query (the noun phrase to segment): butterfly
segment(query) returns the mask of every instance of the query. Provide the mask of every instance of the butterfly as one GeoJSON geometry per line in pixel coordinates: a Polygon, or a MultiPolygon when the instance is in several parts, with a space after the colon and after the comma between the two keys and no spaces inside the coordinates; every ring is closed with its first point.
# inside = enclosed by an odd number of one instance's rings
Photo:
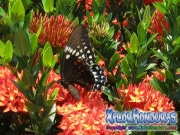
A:
{"type": "Polygon", "coordinates": [[[60,65],[61,69],[60,74],[61,74],[61,78],[60,82],[63,87],[69,90],[70,93],[75,99],[80,100],[80,96],[79,92],[74,85],[74,84],[78,84],[88,90],[101,90],[102,86],[104,86],[105,82],[106,82],[106,78],[104,75],[103,71],[100,66],[96,64],[95,59],[95,55],[91,45],[91,43],[88,36],[88,32],[85,26],[81,25],[77,25],[74,29],[71,34],[63,53],[60,65]]]}

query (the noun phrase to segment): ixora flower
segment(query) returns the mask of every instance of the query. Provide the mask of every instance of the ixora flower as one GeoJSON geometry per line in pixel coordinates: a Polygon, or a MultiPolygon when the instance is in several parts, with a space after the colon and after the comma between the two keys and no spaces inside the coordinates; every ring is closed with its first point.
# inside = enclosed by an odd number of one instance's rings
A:
{"type": "Polygon", "coordinates": [[[156,33],[158,34],[156,38],[157,40],[162,41],[162,37],[165,36],[166,36],[166,32],[168,32],[170,30],[168,21],[167,21],[165,17],[160,11],[156,10],[155,15],[149,28],[148,27],[148,31],[152,34],[156,34],[156,33]]]}
{"type": "MultiPolygon", "coordinates": [[[[81,134],[86,135],[109,135],[113,133],[112,131],[107,131],[105,125],[105,111],[108,106],[104,103],[102,98],[101,97],[101,93],[97,91],[97,92],[90,92],[85,91],[82,87],[78,86],[77,87],[80,92],[81,98],[81,100],[79,101],[75,101],[74,99],[69,102],[65,102],[62,106],[57,106],[57,110],[58,114],[63,115],[63,118],[61,122],[58,127],[59,128],[60,128],[65,132],[57,134],[60,135],[69,135],[69,134],[73,135],[77,135],[81,134]]],[[[125,134],[125,132],[119,132],[119,135],[121,134],[125,134]]]]}
{"type": "Polygon", "coordinates": [[[14,112],[27,112],[26,107],[25,109],[25,104],[24,102],[26,98],[24,96],[16,87],[11,81],[10,79],[13,79],[15,81],[17,80],[11,71],[6,67],[4,67],[0,66],[0,107],[1,105],[4,109],[3,112],[13,111],[14,112]]]}
{"type": "Polygon", "coordinates": [[[162,2],[164,0],[144,0],[144,4],[146,5],[151,4],[154,2],[162,2]]]}
{"type": "Polygon", "coordinates": [[[131,84],[128,86],[128,89],[122,88],[123,89],[118,89],[118,93],[124,104],[126,109],[133,109],[138,108],[144,111],[154,111],[152,112],[162,111],[166,112],[168,111],[172,111],[175,109],[172,101],[170,103],[170,99],[158,91],[155,90],[154,87],[151,86],[146,83],[140,83],[138,86],[131,84]]]}
{"type": "Polygon", "coordinates": [[[100,37],[108,37],[109,35],[109,28],[108,24],[107,24],[104,22],[103,22],[99,24],[94,23],[92,24],[92,28],[89,33],[90,37],[92,36],[93,37],[97,37],[95,38],[100,37]]]}
{"type": "Polygon", "coordinates": [[[38,41],[40,44],[44,44],[48,42],[51,43],[52,46],[60,48],[64,48],[72,31],[73,27],[73,23],[72,23],[67,19],[65,19],[63,15],[53,16],[53,15],[49,17],[48,16],[47,14],[43,15],[42,14],[42,13],[37,12],[35,13],[34,14],[30,24],[29,29],[30,33],[32,33],[32,34],[37,32],[41,24],[42,24],[42,28],[38,41]]]}

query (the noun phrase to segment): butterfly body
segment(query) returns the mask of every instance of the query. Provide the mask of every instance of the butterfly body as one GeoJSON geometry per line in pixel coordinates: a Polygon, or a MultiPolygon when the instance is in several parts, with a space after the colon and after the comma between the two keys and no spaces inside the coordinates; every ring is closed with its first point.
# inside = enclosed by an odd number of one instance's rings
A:
{"type": "Polygon", "coordinates": [[[95,63],[95,56],[89,40],[88,33],[87,29],[83,26],[79,25],[73,30],[72,34],[71,34],[66,47],[65,47],[61,62],[61,77],[62,75],[61,83],[63,87],[69,90],[72,96],[76,99],[80,99],[80,96],[78,91],[74,86],[75,82],[76,83],[80,85],[86,89],[89,90],[101,89],[101,86],[105,84],[106,78],[103,73],[102,69],[95,63]]]}

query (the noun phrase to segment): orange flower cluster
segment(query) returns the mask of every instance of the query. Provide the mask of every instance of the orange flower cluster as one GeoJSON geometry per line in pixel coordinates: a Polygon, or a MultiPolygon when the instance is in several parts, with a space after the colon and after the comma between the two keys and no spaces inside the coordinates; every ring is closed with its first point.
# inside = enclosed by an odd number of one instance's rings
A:
{"type": "MultiPolygon", "coordinates": [[[[88,91],[76,84],[75,86],[80,93],[81,99],[80,101],[75,100],[71,95],[68,90],[66,90],[60,85],[56,83],[48,90],[48,96],[52,93],[55,88],[59,88],[59,91],[57,96],[55,100],[56,100],[57,106],[57,113],[64,116],[61,122],[58,127],[58,128],[63,129],[63,132],[58,134],[59,135],[74,135],[78,134],[90,135],[94,134],[95,135],[105,135],[116,134],[112,131],[108,131],[106,130],[105,121],[105,111],[107,107],[108,107],[106,103],[104,103],[102,98],[101,97],[101,93],[97,91],[97,92],[88,91]]],[[[47,83],[51,82],[52,80],[56,81],[60,79],[59,74],[58,76],[55,72],[51,71],[47,83]]],[[[119,133],[116,135],[124,135],[125,131],[121,132],[117,132],[119,133]]]]}
{"type": "MultiPolygon", "coordinates": [[[[81,97],[81,101],[76,101],[71,99],[70,101],[65,102],[62,106],[58,106],[57,109],[58,113],[64,116],[59,126],[57,126],[65,131],[62,133],[57,134],[59,135],[77,135],[81,134],[86,135],[106,135],[115,134],[111,131],[107,131],[105,127],[105,111],[107,107],[107,104],[104,103],[102,98],[101,97],[101,93],[99,92],[88,92],[79,86],[77,86],[77,87],[80,92],[81,97]]],[[[125,132],[120,132],[117,134],[125,134],[125,132]]]]}
{"type": "Polygon", "coordinates": [[[151,4],[154,2],[162,2],[164,0],[144,0],[144,4],[146,5],[151,4]]]}
{"type": "Polygon", "coordinates": [[[13,111],[14,112],[27,112],[26,107],[25,109],[25,104],[24,102],[26,98],[23,95],[11,81],[10,79],[17,81],[17,80],[14,76],[12,72],[6,67],[4,67],[0,66],[0,107],[1,105],[4,109],[3,112],[13,111]]]}
{"type": "Polygon", "coordinates": [[[36,33],[42,23],[42,29],[39,38],[38,42],[41,44],[44,44],[48,42],[51,43],[52,46],[60,48],[64,48],[70,35],[72,31],[73,25],[74,24],[70,22],[70,20],[63,18],[65,17],[61,15],[48,17],[46,13],[43,17],[42,13],[36,12],[33,16],[33,17],[31,21],[29,28],[30,33],[36,33]]]}
{"type": "Polygon", "coordinates": [[[140,83],[138,86],[130,84],[127,89],[122,88],[121,90],[119,89],[118,88],[118,93],[121,98],[123,103],[124,103],[126,109],[133,109],[138,108],[144,111],[151,111],[155,112],[159,111],[163,111],[167,112],[168,111],[172,111],[175,109],[172,101],[170,103],[170,99],[158,91],[155,90],[154,87],[151,86],[146,83],[140,83]]]}
{"type": "Polygon", "coordinates": [[[169,25],[169,24],[166,19],[165,17],[160,11],[156,10],[156,12],[151,24],[148,30],[151,34],[155,34],[158,33],[157,37],[156,38],[157,40],[162,41],[162,36],[166,36],[166,32],[170,30],[169,25]]]}

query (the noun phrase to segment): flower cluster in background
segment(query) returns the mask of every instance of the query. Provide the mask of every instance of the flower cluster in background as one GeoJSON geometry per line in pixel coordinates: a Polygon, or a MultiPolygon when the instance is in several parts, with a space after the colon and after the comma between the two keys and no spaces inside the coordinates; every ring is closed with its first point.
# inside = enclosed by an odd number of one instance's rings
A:
{"type": "Polygon", "coordinates": [[[24,101],[26,100],[26,99],[23,94],[22,94],[12,82],[10,79],[17,80],[15,76],[13,74],[7,67],[4,67],[0,66],[0,107],[1,105],[4,109],[3,112],[13,111],[14,112],[27,112],[24,101]]]}
{"type": "Polygon", "coordinates": [[[63,18],[65,17],[61,15],[57,16],[53,16],[49,17],[48,16],[47,14],[43,15],[39,12],[35,12],[33,17],[31,23],[29,27],[29,30],[32,34],[37,32],[40,26],[41,25],[42,25],[42,29],[40,34],[38,42],[41,44],[44,44],[48,42],[51,43],[52,46],[60,48],[64,48],[70,35],[72,31],[73,23],[72,23],[67,19],[63,18]]]}
{"type": "Polygon", "coordinates": [[[175,107],[174,109],[173,103],[170,99],[158,91],[156,91],[153,87],[148,84],[144,82],[143,82],[138,85],[138,86],[130,84],[129,83],[128,89],[123,88],[118,90],[119,95],[121,98],[124,105],[127,110],[132,109],[138,108],[141,110],[145,111],[149,111],[156,112],[161,111],[165,112],[174,111],[175,107]]]}
{"type": "Polygon", "coordinates": [[[158,33],[157,37],[156,38],[157,40],[162,41],[162,37],[167,36],[166,32],[167,34],[167,30],[168,31],[170,30],[169,25],[165,17],[160,11],[156,10],[156,12],[151,24],[149,28],[149,32],[152,34],[154,34],[158,33]]]}
{"type": "Polygon", "coordinates": [[[144,0],[144,4],[146,5],[151,4],[154,2],[162,2],[164,0],[144,0]]]}

